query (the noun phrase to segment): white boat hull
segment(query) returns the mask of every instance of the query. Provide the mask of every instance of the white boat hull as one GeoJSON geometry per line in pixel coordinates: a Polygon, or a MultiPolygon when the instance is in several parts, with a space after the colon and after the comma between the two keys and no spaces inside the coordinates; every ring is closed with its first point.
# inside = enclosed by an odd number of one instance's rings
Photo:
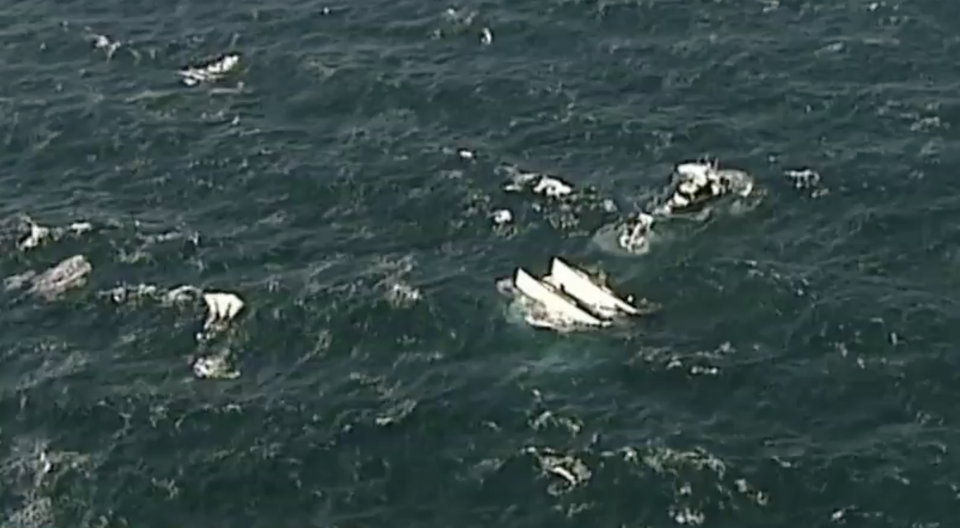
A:
{"type": "Polygon", "coordinates": [[[614,317],[619,313],[625,313],[633,315],[639,314],[639,310],[616,296],[612,291],[595,283],[592,279],[583,272],[570,266],[559,258],[554,258],[551,264],[550,276],[559,289],[589,308],[599,315],[606,317],[614,317]]]}
{"type": "Polygon", "coordinates": [[[514,279],[514,286],[521,294],[538,303],[547,311],[561,319],[576,323],[593,326],[604,326],[609,324],[579,307],[572,301],[545,281],[538,280],[521,268],[517,268],[514,279]]]}

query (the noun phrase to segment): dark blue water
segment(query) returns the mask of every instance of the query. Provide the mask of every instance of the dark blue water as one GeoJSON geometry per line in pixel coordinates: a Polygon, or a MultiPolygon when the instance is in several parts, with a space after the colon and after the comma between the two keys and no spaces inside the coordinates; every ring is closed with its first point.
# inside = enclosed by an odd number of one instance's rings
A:
{"type": "Polygon", "coordinates": [[[307,2],[60,2],[29,0],[0,7],[0,271],[0,513],[2,527],[559,527],[948,527],[960,514],[958,321],[960,192],[960,36],[950,2],[685,2],[495,1],[450,5],[416,1],[322,4],[307,2]],[[615,289],[658,303],[659,311],[608,330],[563,334],[532,329],[512,316],[495,283],[520,267],[542,274],[553,255],[605,272],[615,289]],[[626,256],[597,246],[595,234],[640,208],[678,163],[705,157],[751,173],[764,199],[748,210],[663,226],[663,240],[643,256],[626,256]],[[566,208],[502,189],[508,168],[560,176],[586,197],[566,208]],[[93,266],[85,281],[55,295],[36,295],[26,277],[79,253],[93,266]],[[235,320],[205,332],[203,301],[169,292],[183,286],[238,294],[247,304],[235,320]],[[185,87],[176,72],[224,53],[240,54],[240,66],[218,80],[185,87]],[[191,365],[210,356],[240,374],[234,379],[197,379],[191,365]],[[18,247],[31,223],[51,229],[35,248],[18,247]],[[786,172],[805,168],[820,175],[817,184],[798,189],[786,172]],[[494,227],[489,215],[505,207],[514,213],[511,225],[494,227]]]}

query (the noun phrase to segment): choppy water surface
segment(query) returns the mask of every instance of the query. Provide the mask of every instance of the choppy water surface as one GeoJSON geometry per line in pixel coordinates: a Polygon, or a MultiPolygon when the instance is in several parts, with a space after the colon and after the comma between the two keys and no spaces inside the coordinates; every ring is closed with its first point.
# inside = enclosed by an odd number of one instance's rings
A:
{"type": "Polygon", "coordinates": [[[34,0],[3,5],[0,92],[0,271],[4,278],[0,321],[0,524],[16,528],[150,526],[258,527],[791,526],[947,527],[960,516],[958,307],[960,48],[955,6],[945,1],[887,2],[601,2],[541,0],[450,5],[416,1],[325,4],[302,2],[71,3],[34,0]],[[511,314],[495,284],[521,266],[540,274],[554,255],[605,273],[616,289],[660,304],[659,312],[609,330],[562,334],[530,329],[511,314]],[[706,157],[750,173],[764,197],[755,207],[667,224],[644,256],[613,251],[596,235],[643,206],[677,163],[706,157]],[[554,174],[574,186],[579,198],[562,203],[502,188],[517,171],[554,174]],[[246,304],[234,319],[206,320],[203,292],[236,293],[246,304]],[[214,78],[176,73],[229,52],[239,56],[236,68],[214,78]],[[206,357],[224,368],[221,379],[197,378],[193,365],[206,357]],[[499,226],[490,215],[510,209],[512,220],[499,226]]]}

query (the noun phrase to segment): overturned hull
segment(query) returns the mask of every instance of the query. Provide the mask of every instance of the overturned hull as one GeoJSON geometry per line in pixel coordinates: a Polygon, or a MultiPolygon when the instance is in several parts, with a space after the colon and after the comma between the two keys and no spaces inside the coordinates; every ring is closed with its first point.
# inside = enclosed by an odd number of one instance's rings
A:
{"type": "MultiPolygon", "coordinates": [[[[592,326],[602,326],[606,323],[577,306],[574,301],[561,293],[548,283],[539,281],[521,268],[517,268],[514,278],[514,285],[517,290],[526,297],[535,302],[548,314],[555,315],[557,320],[592,326]]],[[[537,317],[537,320],[543,320],[543,317],[537,317]]]]}
{"type": "Polygon", "coordinates": [[[522,268],[517,269],[510,285],[503,288],[505,293],[510,293],[516,297],[526,322],[534,326],[562,331],[585,327],[607,327],[619,316],[640,314],[641,310],[620,298],[603,285],[599,284],[587,274],[558,258],[553,258],[550,273],[542,278],[536,278],[522,268]]]}
{"type": "Polygon", "coordinates": [[[636,315],[640,313],[638,309],[619,298],[607,288],[596,283],[585,273],[572,267],[558,258],[554,258],[551,264],[550,278],[565,293],[589,308],[593,312],[605,318],[611,318],[621,313],[636,315]]]}

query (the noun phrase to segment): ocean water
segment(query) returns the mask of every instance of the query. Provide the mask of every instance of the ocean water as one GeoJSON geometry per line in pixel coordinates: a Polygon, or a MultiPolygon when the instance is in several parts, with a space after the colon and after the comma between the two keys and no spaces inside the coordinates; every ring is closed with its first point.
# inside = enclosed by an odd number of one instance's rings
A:
{"type": "Polygon", "coordinates": [[[92,527],[451,527],[950,527],[960,516],[960,368],[957,291],[960,287],[960,45],[955,6],[943,0],[814,2],[734,0],[387,2],[82,2],[27,0],[0,5],[0,274],[0,525],[5,528],[92,527]],[[520,266],[542,274],[553,255],[605,273],[617,291],[655,301],[658,312],[606,330],[565,334],[534,330],[513,317],[495,284],[520,266]],[[752,208],[669,225],[647,255],[626,255],[597,244],[597,234],[641,207],[677,163],[705,158],[750,172],[764,198],[752,208]],[[566,206],[504,189],[505,175],[514,170],[555,175],[589,196],[566,206]],[[44,296],[28,278],[73,255],[83,255],[92,268],[84,283],[44,296]],[[236,319],[207,330],[197,290],[235,292],[246,304],[236,319]],[[217,79],[187,87],[176,72],[226,53],[239,55],[239,67],[217,79]],[[191,365],[201,357],[219,357],[237,377],[199,380],[191,365]],[[32,248],[22,244],[32,225],[49,229],[32,248]],[[496,226],[489,215],[504,207],[514,214],[509,225],[496,226]],[[799,186],[789,170],[818,175],[799,186]]]}

